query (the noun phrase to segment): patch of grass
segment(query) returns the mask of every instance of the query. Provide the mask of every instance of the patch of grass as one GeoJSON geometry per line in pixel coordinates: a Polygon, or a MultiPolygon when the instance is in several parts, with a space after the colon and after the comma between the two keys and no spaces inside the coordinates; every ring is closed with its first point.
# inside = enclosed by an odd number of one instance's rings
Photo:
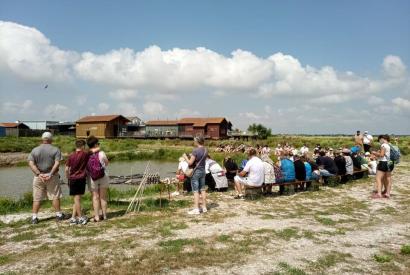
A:
{"type": "Polygon", "coordinates": [[[336,225],[336,221],[332,220],[331,218],[325,217],[315,216],[315,220],[324,225],[331,226],[332,226],[336,225]]]}
{"type": "Polygon", "coordinates": [[[168,237],[174,235],[173,230],[179,230],[188,228],[188,225],[182,222],[177,222],[167,221],[165,222],[164,222],[157,228],[157,232],[163,237],[168,237]]]}
{"type": "Polygon", "coordinates": [[[400,250],[401,254],[406,255],[410,255],[410,244],[405,244],[404,246],[403,244],[400,250]]]}
{"type": "Polygon", "coordinates": [[[278,266],[281,270],[283,272],[288,275],[304,275],[307,273],[301,269],[294,267],[285,262],[280,262],[278,265],[278,266]]]}
{"type": "Polygon", "coordinates": [[[219,235],[216,239],[218,242],[222,242],[223,243],[232,241],[232,237],[228,235],[222,234],[223,235],[219,235]]]}
{"type": "Polygon", "coordinates": [[[310,269],[317,271],[323,272],[327,270],[329,268],[334,266],[338,263],[342,262],[346,262],[348,258],[350,258],[353,256],[349,253],[343,253],[335,251],[331,251],[320,257],[315,261],[310,263],[310,269]]]}
{"type": "Polygon", "coordinates": [[[291,240],[293,238],[297,238],[299,237],[298,232],[298,230],[294,228],[285,228],[285,229],[278,231],[275,232],[275,235],[278,237],[287,241],[291,240]]]}
{"type": "Polygon", "coordinates": [[[390,262],[393,258],[391,255],[385,254],[374,254],[373,257],[376,262],[381,263],[386,263],[390,262]]]}
{"type": "Polygon", "coordinates": [[[22,233],[16,235],[11,238],[12,241],[16,242],[20,242],[28,240],[33,240],[35,239],[37,235],[33,232],[29,231],[22,233]]]}
{"type": "Polygon", "coordinates": [[[205,244],[203,240],[199,239],[177,239],[175,240],[171,240],[163,241],[159,243],[159,246],[166,251],[172,253],[180,253],[185,246],[190,245],[201,245],[201,246],[205,244]]]}
{"type": "Polygon", "coordinates": [[[4,265],[12,261],[12,256],[8,254],[4,255],[0,255],[0,266],[4,265]]]}

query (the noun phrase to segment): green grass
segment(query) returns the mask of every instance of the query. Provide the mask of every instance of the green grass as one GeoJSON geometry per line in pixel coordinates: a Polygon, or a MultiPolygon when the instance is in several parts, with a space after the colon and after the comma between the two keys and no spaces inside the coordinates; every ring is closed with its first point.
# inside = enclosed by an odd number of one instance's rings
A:
{"type": "Polygon", "coordinates": [[[7,264],[9,261],[10,263],[11,257],[10,255],[0,255],[0,266],[7,264]]]}
{"type": "Polygon", "coordinates": [[[410,244],[405,244],[404,246],[403,244],[400,250],[401,254],[406,255],[410,255],[410,244]]]}
{"type": "Polygon", "coordinates": [[[383,254],[374,254],[373,257],[376,262],[381,263],[386,263],[390,262],[393,258],[391,255],[383,254]]]}
{"type": "Polygon", "coordinates": [[[336,251],[331,251],[320,257],[315,261],[314,262],[310,262],[310,269],[317,272],[317,271],[324,272],[328,269],[338,264],[338,263],[345,262],[350,258],[352,258],[352,255],[348,253],[343,253],[336,251]]]}
{"type": "Polygon", "coordinates": [[[165,221],[157,228],[157,232],[163,237],[169,237],[174,235],[173,231],[175,230],[179,230],[188,228],[188,225],[182,222],[166,221],[165,221]]]}
{"type": "Polygon", "coordinates": [[[15,242],[20,242],[28,240],[34,240],[37,236],[34,232],[30,231],[28,231],[20,234],[18,234],[12,237],[11,240],[15,242]]]}
{"type": "Polygon", "coordinates": [[[285,262],[280,262],[278,265],[278,266],[281,270],[283,272],[278,274],[296,275],[304,275],[307,273],[301,269],[294,267],[285,262]]]}
{"type": "Polygon", "coordinates": [[[336,225],[336,221],[332,220],[332,219],[327,217],[323,217],[315,216],[316,221],[317,221],[322,224],[325,225],[329,226],[333,226],[336,225]]]}

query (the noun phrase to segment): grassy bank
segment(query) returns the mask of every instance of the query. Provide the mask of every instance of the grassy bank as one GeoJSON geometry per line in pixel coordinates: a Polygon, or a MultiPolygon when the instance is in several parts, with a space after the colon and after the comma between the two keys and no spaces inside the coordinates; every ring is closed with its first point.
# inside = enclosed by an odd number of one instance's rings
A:
{"type": "MultiPolygon", "coordinates": [[[[4,215],[9,214],[23,212],[29,212],[32,207],[32,193],[28,192],[19,199],[6,198],[0,197],[0,215],[4,215]]],[[[124,210],[128,207],[128,202],[124,202],[134,196],[137,187],[125,191],[121,191],[114,188],[109,188],[108,197],[110,208],[118,210],[124,210]]],[[[148,211],[159,210],[159,200],[152,198],[159,195],[160,191],[160,185],[148,185],[144,192],[144,196],[147,198],[142,206],[141,210],[148,211]]],[[[92,200],[89,192],[86,192],[82,199],[82,205],[87,213],[92,209],[92,200]]],[[[61,200],[61,208],[70,208],[73,202],[71,197],[65,195],[61,200]]],[[[45,201],[41,204],[43,209],[52,208],[51,201],[45,201]]],[[[164,200],[163,205],[168,206],[168,201],[164,200]]]]}

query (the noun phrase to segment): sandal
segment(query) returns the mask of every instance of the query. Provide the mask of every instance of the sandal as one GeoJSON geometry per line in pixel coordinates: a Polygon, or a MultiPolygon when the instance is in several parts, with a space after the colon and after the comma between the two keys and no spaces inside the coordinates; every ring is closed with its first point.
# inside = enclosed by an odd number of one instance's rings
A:
{"type": "Polygon", "coordinates": [[[383,194],[383,198],[390,199],[390,195],[383,194]]]}
{"type": "Polygon", "coordinates": [[[102,220],[97,220],[94,218],[91,220],[96,223],[101,221],[102,220]]]}

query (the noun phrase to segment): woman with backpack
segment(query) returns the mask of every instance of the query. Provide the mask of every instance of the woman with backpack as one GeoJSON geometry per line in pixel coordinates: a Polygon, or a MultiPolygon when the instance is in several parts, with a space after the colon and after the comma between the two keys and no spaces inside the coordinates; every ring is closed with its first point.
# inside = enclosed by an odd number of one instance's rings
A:
{"type": "Polygon", "coordinates": [[[88,145],[90,154],[87,165],[87,171],[89,183],[89,188],[92,194],[93,207],[94,211],[94,217],[93,221],[98,222],[102,219],[107,219],[107,192],[109,185],[109,178],[107,174],[106,168],[108,165],[108,159],[105,153],[100,150],[99,141],[96,137],[90,136],[87,140],[87,145],[88,145]],[[102,213],[102,218],[99,214],[101,209],[102,213]]]}
{"type": "Polygon", "coordinates": [[[394,168],[394,163],[391,159],[391,148],[389,144],[390,138],[388,135],[380,135],[377,140],[380,142],[381,146],[379,151],[373,151],[372,154],[378,157],[378,162],[376,176],[376,181],[377,193],[373,194],[372,198],[377,199],[384,197],[385,198],[390,198],[390,194],[392,183],[391,173],[394,168]],[[382,187],[384,185],[384,190],[382,193],[382,187]]]}

